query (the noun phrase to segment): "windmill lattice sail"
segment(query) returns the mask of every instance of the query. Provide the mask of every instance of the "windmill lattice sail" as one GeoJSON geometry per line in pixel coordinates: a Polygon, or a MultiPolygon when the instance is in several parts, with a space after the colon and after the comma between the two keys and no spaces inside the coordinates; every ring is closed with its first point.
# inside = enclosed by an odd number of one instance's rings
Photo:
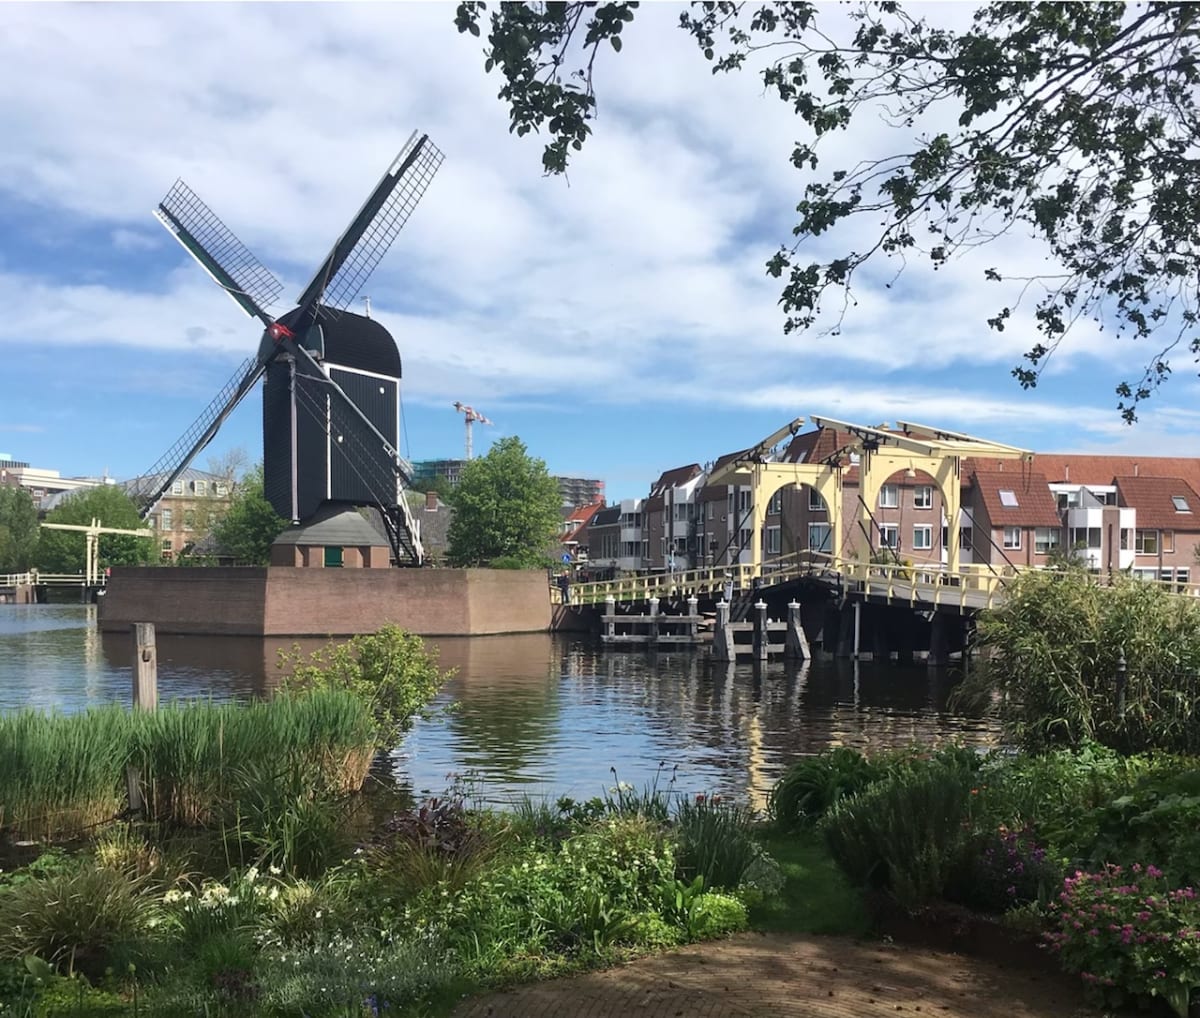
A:
{"type": "Polygon", "coordinates": [[[221,287],[249,314],[269,324],[271,320],[265,310],[274,303],[284,286],[249,250],[183,180],[179,178],[159,205],[154,214],[221,287]]]}

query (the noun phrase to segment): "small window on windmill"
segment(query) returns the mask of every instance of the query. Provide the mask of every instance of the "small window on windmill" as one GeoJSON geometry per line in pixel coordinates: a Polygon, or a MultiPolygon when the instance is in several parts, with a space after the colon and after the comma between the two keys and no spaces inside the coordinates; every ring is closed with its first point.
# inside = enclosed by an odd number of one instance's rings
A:
{"type": "Polygon", "coordinates": [[[318,322],[309,328],[305,335],[304,344],[304,348],[319,359],[323,359],[325,351],[323,328],[318,322]]]}

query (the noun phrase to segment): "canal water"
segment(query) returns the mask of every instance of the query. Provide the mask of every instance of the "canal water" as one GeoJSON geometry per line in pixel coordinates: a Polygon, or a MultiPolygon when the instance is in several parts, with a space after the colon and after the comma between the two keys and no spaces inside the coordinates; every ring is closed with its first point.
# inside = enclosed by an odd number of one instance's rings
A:
{"type": "MultiPolygon", "coordinates": [[[[682,792],[720,792],[762,806],[764,794],[788,765],[800,757],[839,745],[873,748],[952,742],[992,746],[999,736],[993,721],[956,715],[945,707],[955,676],[944,670],[853,662],[725,666],[698,652],[611,652],[576,638],[529,635],[434,640],[442,666],[456,669],[426,719],[418,721],[390,762],[395,782],[415,795],[443,793],[451,783],[464,782],[477,799],[502,806],[521,793],[589,799],[622,780],[640,788],[652,782],[682,792]]],[[[131,680],[131,637],[97,631],[94,606],[0,606],[0,711],[29,707],[74,711],[105,702],[128,702],[131,680]]],[[[160,698],[201,697],[224,700],[265,694],[279,682],[278,656],[293,642],[255,638],[158,636],[160,698]]],[[[302,649],[316,648],[321,641],[301,641],[302,649]]]]}

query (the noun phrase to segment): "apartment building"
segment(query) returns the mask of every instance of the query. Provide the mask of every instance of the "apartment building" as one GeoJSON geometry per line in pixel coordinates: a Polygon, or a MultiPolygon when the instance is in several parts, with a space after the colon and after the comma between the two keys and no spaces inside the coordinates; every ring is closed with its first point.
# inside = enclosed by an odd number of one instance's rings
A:
{"type": "Polygon", "coordinates": [[[589,570],[595,573],[623,574],[640,572],[646,569],[649,556],[648,542],[643,533],[644,513],[644,498],[623,500],[610,506],[598,509],[587,526],[587,539],[589,570]]]}
{"type": "MultiPolygon", "coordinates": [[[[155,531],[159,556],[164,561],[169,561],[190,550],[207,536],[215,524],[228,509],[232,496],[232,487],[229,478],[193,468],[187,468],[178,476],[147,518],[146,523],[155,531]]],[[[144,490],[149,478],[142,477],[123,483],[126,489],[144,490]]]]}
{"type": "Polygon", "coordinates": [[[697,497],[705,475],[699,464],[694,463],[666,471],[655,481],[643,505],[643,537],[646,554],[646,568],[655,571],[682,571],[692,568],[696,561],[698,548],[696,522],[698,507],[697,497]]]}

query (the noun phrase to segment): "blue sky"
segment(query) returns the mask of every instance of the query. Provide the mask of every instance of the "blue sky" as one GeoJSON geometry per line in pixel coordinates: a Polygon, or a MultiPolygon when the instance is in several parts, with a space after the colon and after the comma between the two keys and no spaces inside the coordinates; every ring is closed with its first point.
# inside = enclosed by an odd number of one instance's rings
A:
{"type": "MultiPolygon", "coordinates": [[[[788,232],[805,179],[787,162],[801,126],[750,74],[716,78],[675,24],[676,5],[644,7],[620,57],[600,68],[600,120],[566,179],[542,177],[538,139],[510,137],[496,78],[484,75],[479,41],[455,33],[452,5],[23,5],[0,8],[0,302],[0,451],[68,475],[134,475],[155,462],[257,344],[259,331],[156,224],[150,210],[181,175],[295,295],[414,127],[429,132],[447,158],[423,202],[367,287],[373,313],[397,338],[404,364],[404,452],[415,459],[462,455],[463,426],[451,403],[471,403],[496,423],[475,428],[475,450],[515,433],[557,473],[603,478],[611,498],[642,494],[661,470],[747,446],[795,416],[818,414],[870,423],[905,417],[1041,450],[1193,455],[1200,430],[1195,371],[1187,356],[1133,430],[1119,423],[1113,386],[1140,373],[1141,347],[1082,327],[1060,349],[1036,392],[1022,392],[1008,373],[1034,338],[1028,314],[1018,313],[1004,334],[991,333],[984,322],[1007,298],[982,272],[1041,264],[1046,252],[1032,239],[1016,235],[934,273],[913,265],[888,289],[895,267],[882,263],[863,279],[840,336],[783,335],[777,284],[762,266],[788,232]]],[[[258,397],[247,400],[197,465],[231,447],[261,456],[258,397]]],[[[844,158],[887,149],[906,140],[880,126],[836,139],[844,158]]],[[[941,7],[931,17],[962,17],[965,8],[941,7]]]]}

